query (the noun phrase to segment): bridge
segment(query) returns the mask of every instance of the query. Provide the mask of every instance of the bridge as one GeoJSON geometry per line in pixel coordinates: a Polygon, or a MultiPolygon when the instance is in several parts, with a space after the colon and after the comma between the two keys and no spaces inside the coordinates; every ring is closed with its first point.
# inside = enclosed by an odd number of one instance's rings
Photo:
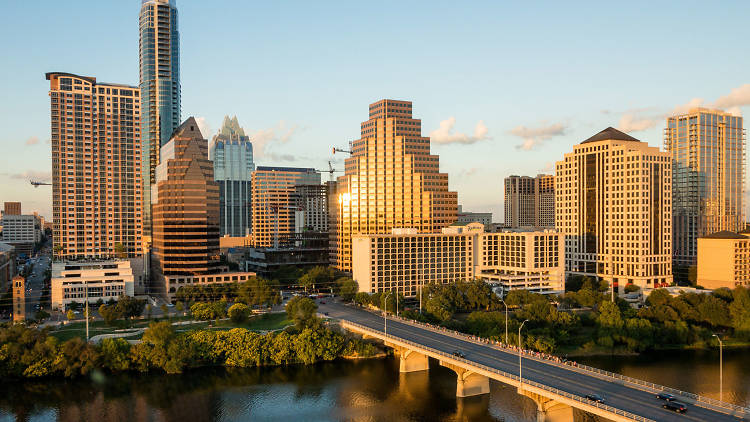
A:
{"type": "Polygon", "coordinates": [[[555,422],[572,421],[574,408],[614,421],[660,422],[665,421],[750,421],[750,409],[671,388],[581,365],[574,365],[525,353],[521,355],[521,377],[519,377],[519,355],[516,351],[458,333],[398,318],[385,318],[381,315],[346,305],[328,302],[319,306],[319,311],[340,322],[343,328],[367,337],[381,340],[399,356],[401,372],[426,371],[429,367],[429,357],[437,360],[441,365],[454,371],[457,376],[456,396],[464,397],[490,393],[490,379],[515,387],[519,394],[531,399],[537,404],[537,422],[555,422]],[[686,413],[678,414],[661,407],[665,402],[654,397],[659,392],[670,393],[689,406],[686,413]],[[604,403],[598,403],[585,398],[591,392],[605,397],[604,403]],[[463,356],[453,354],[459,350],[463,356]]]}

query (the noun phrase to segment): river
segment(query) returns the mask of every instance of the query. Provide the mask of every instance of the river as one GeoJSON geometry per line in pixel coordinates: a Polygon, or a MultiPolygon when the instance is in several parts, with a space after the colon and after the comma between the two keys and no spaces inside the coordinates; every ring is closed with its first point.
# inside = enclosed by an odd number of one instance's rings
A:
{"type": "MultiPolygon", "coordinates": [[[[388,358],[353,362],[344,361],[305,366],[227,370],[216,368],[193,370],[186,374],[169,376],[160,374],[95,375],[89,378],[72,381],[60,380],[11,382],[5,379],[0,388],[0,421],[162,421],[166,422],[203,421],[493,421],[519,422],[535,421],[535,406],[531,400],[521,397],[509,386],[492,381],[490,395],[459,400],[455,396],[455,373],[432,362],[428,372],[398,374],[398,359],[388,358]]],[[[596,357],[578,360],[587,364],[718,398],[718,353],[709,351],[682,351],[650,354],[634,357],[596,357]]],[[[724,351],[724,399],[746,407],[750,402],[750,351],[724,351]]],[[[595,417],[577,412],[576,421],[598,421],[595,417]]]]}

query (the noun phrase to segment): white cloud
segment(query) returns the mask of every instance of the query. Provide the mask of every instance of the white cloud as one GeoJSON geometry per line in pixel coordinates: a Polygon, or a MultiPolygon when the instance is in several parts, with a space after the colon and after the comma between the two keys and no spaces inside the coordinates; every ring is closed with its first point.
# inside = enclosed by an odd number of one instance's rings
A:
{"type": "Polygon", "coordinates": [[[21,173],[10,174],[9,177],[13,179],[17,179],[38,181],[49,182],[51,179],[51,171],[43,171],[29,170],[21,173]]]}
{"type": "Polygon", "coordinates": [[[39,138],[36,136],[32,136],[28,138],[27,138],[25,142],[25,145],[35,145],[39,143],[39,138]]]}
{"type": "Polygon", "coordinates": [[[456,121],[455,117],[451,117],[440,122],[440,127],[429,134],[431,141],[437,144],[472,144],[479,141],[491,139],[488,135],[489,130],[481,119],[476,125],[474,130],[474,134],[470,136],[466,134],[454,131],[454,128],[456,121]]]}
{"type": "Polygon", "coordinates": [[[531,128],[522,125],[516,127],[510,131],[510,133],[523,139],[522,143],[516,146],[519,149],[530,150],[539,145],[545,140],[549,139],[556,136],[561,136],[565,134],[566,126],[560,123],[550,124],[542,123],[539,127],[531,128]]]}
{"type": "Polygon", "coordinates": [[[622,116],[618,125],[618,129],[624,132],[636,132],[649,129],[657,125],[663,119],[659,119],[659,117],[641,117],[636,114],[637,113],[627,112],[622,116]]]}
{"type": "Polygon", "coordinates": [[[212,139],[214,134],[212,130],[211,126],[205,117],[200,116],[195,118],[197,124],[202,135],[204,139],[212,139]]]}
{"type": "Polygon", "coordinates": [[[715,103],[716,107],[724,109],[734,110],[738,110],[740,107],[750,105],[750,84],[745,84],[737,88],[732,89],[729,94],[718,98],[715,103]]]}
{"type": "MultiPolygon", "coordinates": [[[[265,129],[261,129],[250,135],[250,138],[253,144],[254,155],[257,157],[263,157],[267,155],[272,158],[269,147],[274,144],[287,144],[299,128],[297,125],[289,125],[284,121],[280,121],[276,126],[265,129]]],[[[276,155],[279,158],[288,160],[292,156],[287,154],[285,155],[276,155]]]]}
{"type": "Polygon", "coordinates": [[[670,115],[683,114],[688,113],[690,109],[698,107],[707,106],[704,99],[700,98],[692,98],[691,100],[684,104],[679,105],[675,107],[670,115]]]}

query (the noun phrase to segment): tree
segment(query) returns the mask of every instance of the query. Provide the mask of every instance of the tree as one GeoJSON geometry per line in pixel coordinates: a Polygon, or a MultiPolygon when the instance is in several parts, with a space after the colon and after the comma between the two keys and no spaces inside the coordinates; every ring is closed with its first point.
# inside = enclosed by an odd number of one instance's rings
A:
{"type": "MultiPolygon", "coordinates": [[[[143,312],[146,305],[146,301],[137,299],[130,296],[122,295],[118,298],[117,305],[118,310],[123,318],[134,318],[140,316],[143,312]]],[[[149,311],[149,319],[150,317],[150,309],[149,311]]]]}
{"type": "Polygon", "coordinates": [[[299,329],[314,324],[316,319],[315,316],[317,309],[317,304],[309,298],[301,296],[295,296],[286,304],[286,312],[289,320],[292,320],[299,329]]]}
{"type": "Polygon", "coordinates": [[[164,304],[160,305],[160,310],[162,311],[162,315],[165,317],[168,317],[169,315],[169,307],[165,304],[167,303],[162,303],[164,304]]]}
{"type": "Polygon", "coordinates": [[[50,314],[46,311],[43,309],[41,309],[36,312],[35,317],[36,320],[41,322],[41,321],[50,317],[50,314]]]}
{"type": "Polygon", "coordinates": [[[112,371],[125,371],[130,369],[130,357],[129,357],[131,346],[127,341],[121,338],[106,338],[101,341],[99,350],[101,357],[101,363],[103,367],[112,371]]]}
{"type": "Polygon", "coordinates": [[[73,320],[77,317],[72,309],[69,309],[66,314],[67,319],[70,321],[71,320],[73,320]]]}
{"type": "Polygon", "coordinates": [[[306,292],[310,289],[315,289],[316,287],[324,286],[328,287],[333,280],[335,275],[333,270],[330,267],[316,266],[303,275],[299,280],[299,284],[304,287],[306,292]]]}
{"type": "Polygon", "coordinates": [[[359,292],[355,294],[354,298],[354,302],[358,305],[363,306],[367,306],[371,303],[371,299],[369,294],[365,292],[359,292]]]}
{"type": "Polygon", "coordinates": [[[191,306],[190,311],[192,316],[197,319],[206,321],[216,319],[219,317],[217,313],[217,308],[213,304],[209,303],[201,302],[197,302],[191,306]]]}
{"type": "Polygon", "coordinates": [[[335,280],[336,288],[336,293],[340,296],[346,301],[350,301],[353,300],[358,290],[358,284],[350,277],[341,277],[335,280]]]}
{"type": "Polygon", "coordinates": [[[619,307],[613,302],[606,301],[601,303],[599,310],[599,316],[596,318],[599,325],[611,332],[615,332],[623,327],[623,322],[619,307]]]}
{"type": "Polygon", "coordinates": [[[744,339],[750,339],[750,290],[744,287],[740,286],[734,289],[733,294],[733,301],[729,307],[729,311],[731,318],[731,322],[737,336],[744,339]]]}
{"type": "Polygon", "coordinates": [[[178,313],[182,313],[184,310],[184,306],[183,302],[179,301],[177,301],[175,305],[175,309],[178,313]]]}
{"type": "Polygon", "coordinates": [[[245,282],[239,285],[237,295],[238,300],[250,306],[270,306],[281,302],[280,291],[280,287],[278,281],[265,279],[260,277],[252,277],[245,282]]]}
{"type": "Polygon", "coordinates": [[[229,307],[228,314],[230,318],[233,322],[238,324],[242,323],[247,322],[249,316],[251,311],[249,307],[242,303],[236,303],[229,307]]]}
{"type": "Polygon", "coordinates": [[[113,325],[114,321],[122,317],[121,310],[115,305],[101,305],[98,310],[99,313],[102,317],[107,325],[113,325]]]}

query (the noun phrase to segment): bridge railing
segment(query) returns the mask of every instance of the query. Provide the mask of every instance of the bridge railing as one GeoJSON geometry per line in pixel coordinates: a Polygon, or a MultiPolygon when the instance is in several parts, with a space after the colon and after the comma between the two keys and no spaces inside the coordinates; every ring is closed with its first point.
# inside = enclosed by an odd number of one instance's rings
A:
{"type": "Polygon", "coordinates": [[[465,358],[460,357],[396,336],[390,334],[386,334],[379,331],[354,322],[346,321],[346,324],[353,326],[361,330],[370,332],[387,339],[395,340],[413,347],[419,349],[427,351],[435,355],[446,357],[466,364],[472,367],[481,369],[487,372],[493,373],[518,382],[521,386],[526,385],[532,386],[563,397],[591,406],[596,407],[611,413],[639,422],[657,422],[651,419],[617,408],[601,403],[588,400],[584,397],[530,380],[523,380],[518,376],[504,371],[471,361],[465,358]]]}
{"type": "MultiPolygon", "coordinates": [[[[691,399],[707,408],[724,413],[739,415],[750,416],[750,408],[744,407],[666,386],[623,375],[578,363],[574,365],[538,357],[533,354],[522,352],[524,357],[568,369],[592,372],[611,379],[615,379],[649,389],[653,392],[663,391],[691,399]]],[[[478,344],[488,345],[500,348],[509,353],[518,353],[517,349],[507,347],[473,336],[453,330],[435,326],[396,316],[391,318],[410,325],[431,330],[443,334],[478,344]]]]}

